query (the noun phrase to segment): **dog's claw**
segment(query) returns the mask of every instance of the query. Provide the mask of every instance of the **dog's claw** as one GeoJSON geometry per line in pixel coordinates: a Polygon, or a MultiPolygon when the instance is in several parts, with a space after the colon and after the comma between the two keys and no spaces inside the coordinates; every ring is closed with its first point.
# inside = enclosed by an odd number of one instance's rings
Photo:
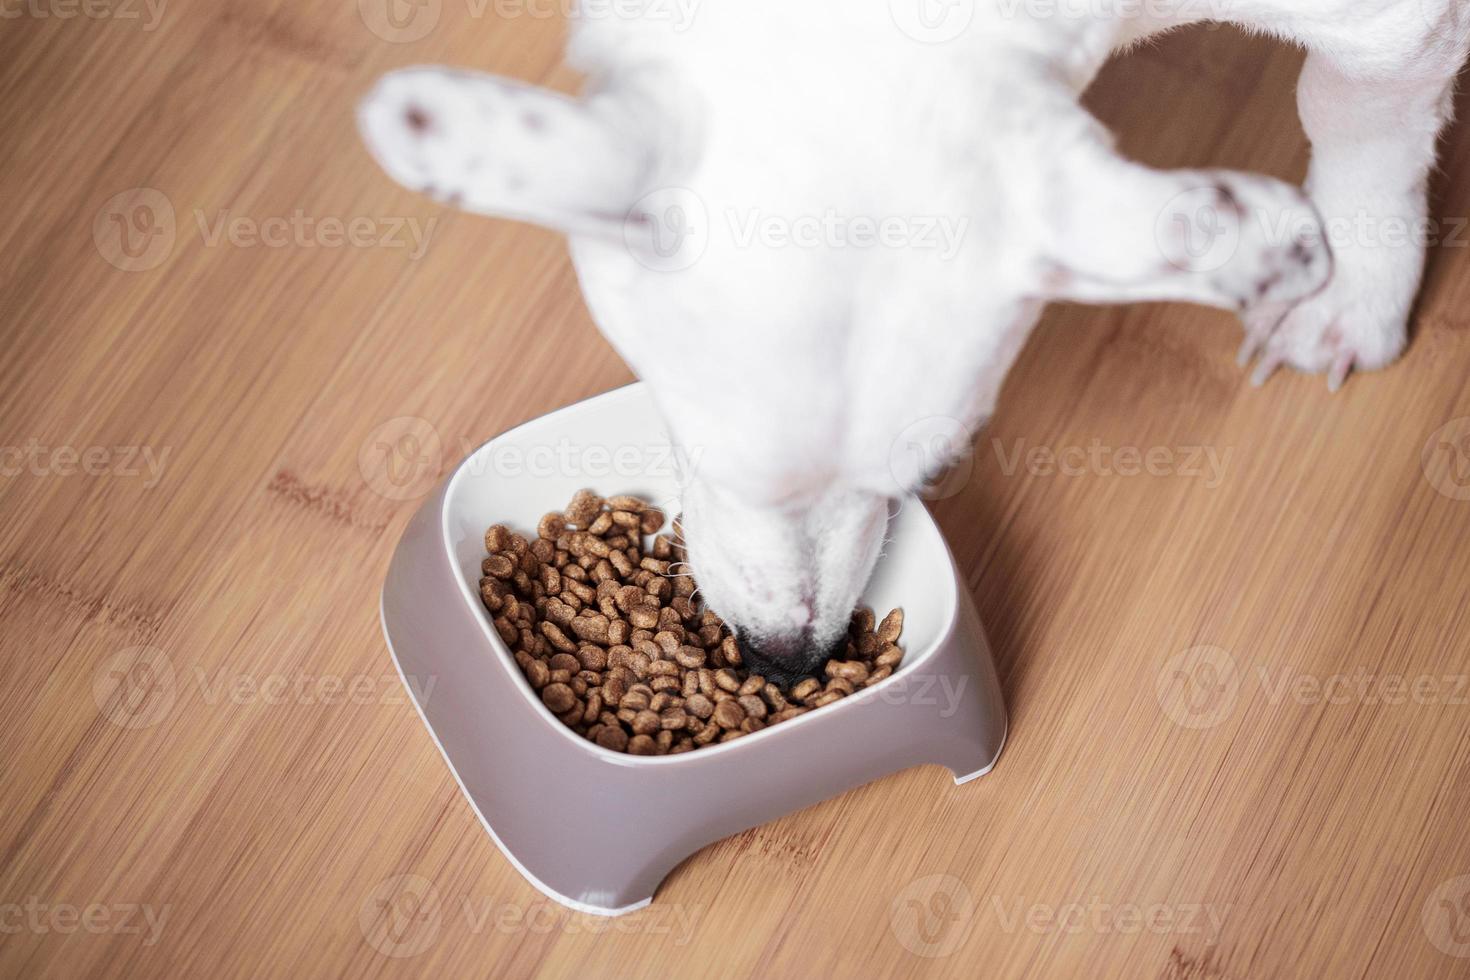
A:
{"type": "Polygon", "coordinates": [[[1328,386],[1329,392],[1334,393],[1340,391],[1346,381],[1354,366],[1355,356],[1353,352],[1344,352],[1336,358],[1328,374],[1328,386]]]}
{"type": "Polygon", "coordinates": [[[1251,378],[1252,387],[1261,388],[1284,362],[1284,357],[1276,352],[1268,352],[1259,363],[1251,378]]]}
{"type": "Polygon", "coordinates": [[[1265,344],[1266,336],[1251,333],[1247,333],[1238,351],[1236,361],[1237,365],[1242,368],[1246,367],[1265,344]]]}

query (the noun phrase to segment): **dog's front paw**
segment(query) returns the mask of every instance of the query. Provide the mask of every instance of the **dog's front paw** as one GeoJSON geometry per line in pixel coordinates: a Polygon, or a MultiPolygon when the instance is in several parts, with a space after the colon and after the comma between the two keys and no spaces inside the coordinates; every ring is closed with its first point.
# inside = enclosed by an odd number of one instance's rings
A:
{"type": "Polygon", "coordinates": [[[1243,367],[1259,354],[1260,358],[1252,375],[1252,383],[1260,387],[1283,363],[1305,373],[1327,373],[1329,389],[1337,392],[1353,370],[1378,370],[1398,359],[1406,346],[1408,318],[1422,273],[1423,249],[1365,249],[1349,244],[1338,249],[1335,276],[1322,291],[1297,303],[1264,303],[1243,314],[1246,336],[1238,360],[1243,367]]]}

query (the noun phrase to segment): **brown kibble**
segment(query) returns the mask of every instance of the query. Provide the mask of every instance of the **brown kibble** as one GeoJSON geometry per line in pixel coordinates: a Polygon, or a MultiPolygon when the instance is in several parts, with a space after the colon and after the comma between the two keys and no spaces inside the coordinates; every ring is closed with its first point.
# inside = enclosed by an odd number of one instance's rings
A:
{"type": "Polygon", "coordinates": [[[594,643],[601,644],[608,644],[608,618],[600,613],[580,616],[574,619],[571,624],[571,629],[580,639],[594,643]]]}
{"type": "Polygon", "coordinates": [[[687,712],[702,721],[710,718],[714,711],[715,706],[708,697],[700,693],[694,693],[686,697],[685,706],[687,712]]]}
{"type": "Polygon", "coordinates": [[[532,658],[529,663],[525,665],[524,672],[529,682],[534,689],[539,690],[546,686],[550,678],[550,671],[547,664],[537,659],[532,658]]]}
{"type": "Polygon", "coordinates": [[[602,499],[589,489],[581,489],[576,492],[564,512],[565,521],[580,529],[585,529],[595,520],[602,509],[603,503],[602,499]]]}
{"type": "Polygon", "coordinates": [[[540,538],[554,542],[567,528],[567,521],[560,512],[549,512],[543,516],[538,524],[537,531],[540,538]]]}
{"type": "Polygon", "coordinates": [[[573,674],[581,670],[581,664],[576,657],[568,653],[558,653],[550,658],[549,665],[552,671],[566,671],[573,674]]]}
{"type": "Polygon", "coordinates": [[[606,500],[606,505],[614,511],[630,511],[636,513],[642,510],[646,505],[642,499],[635,495],[613,495],[606,500]]]}
{"type": "Polygon", "coordinates": [[[727,700],[716,705],[712,713],[713,721],[721,727],[729,729],[738,727],[745,718],[745,710],[739,702],[734,700],[727,700]]]}
{"type": "Polygon", "coordinates": [[[547,685],[542,691],[542,700],[553,713],[560,714],[567,712],[576,705],[577,699],[571,687],[564,683],[553,683],[547,685]]]}
{"type": "Polygon", "coordinates": [[[883,618],[876,631],[877,638],[880,643],[895,643],[901,635],[903,624],[903,609],[895,609],[883,618]]]}
{"type": "Polygon", "coordinates": [[[744,710],[748,717],[759,719],[764,719],[768,713],[767,706],[761,698],[753,694],[737,696],[737,702],[744,710]]]}
{"type": "Polygon", "coordinates": [[[553,621],[544,620],[537,626],[541,633],[552,645],[557,650],[566,653],[574,653],[578,647],[553,621]]]}
{"type": "Polygon", "coordinates": [[[643,755],[678,753],[742,737],[828,704],[891,676],[901,659],[902,610],[894,610],[878,624],[871,609],[854,612],[842,650],[825,667],[826,687],[818,678],[804,677],[788,692],[746,669],[738,642],[718,615],[696,600],[697,586],[690,575],[674,571],[674,563],[687,561],[677,517],[671,535],[662,533],[666,514],[630,494],[604,499],[589,488],[576,493],[565,511],[543,514],[532,541],[499,524],[487,529],[478,589],[495,627],[533,689],[563,724],[604,749],[643,755]]]}
{"type": "Polygon", "coordinates": [[[686,670],[691,670],[704,666],[706,659],[705,651],[693,646],[685,645],[679,647],[674,653],[674,660],[678,665],[686,670]]]}
{"type": "Polygon", "coordinates": [[[510,579],[517,569],[516,563],[506,554],[491,554],[482,561],[482,571],[486,574],[502,580],[510,579]]]}
{"type": "Polygon", "coordinates": [[[604,726],[596,738],[596,743],[604,748],[620,752],[628,750],[629,746],[629,737],[620,726],[604,726]]]}
{"type": "Polygon", "coordinates": [[[490,553],[497,553],[507,550],[510,546],[511,531],[505,526],[498,523],[488,528],[485,535],[485,543],[486,551],[490,553]]]}
{"type": "Polygon", "coordinates": [[[492,578],[483,578],[480,582],[480,590],[482,599],[487,607],[493,612],[499,612],[507,595],[507,589],[503,582],[492,578]]]}
{"type": "Polygon", "coordinates": [[[601,713],[603,707],[603,703],[600,691],[592,690],[586,694],[587,701],[585,710],[583,714],[583,722],[590,725],[597,720],[601,713]]]}
{"type": "Polygon", "coordinates": [[[866,681],[869,675],[869,668],[860,661],[835,661],[829,661],[826,667],[826,673],[831,678],[844,680],[853,685],[859,685],[866,681]]]}
{"type": "Polygon", "coordinates": [[[878,652],[874,660],[875,666],[880,668],[897,666],[903,657],[903,652],[897,645],[889,643],[883,646],[878,652]]]}
{"type": "Polygon", "coordinates": [[[613,550],[609,552],[608,561],[618,577],[625,579],[631,576],[636,567],[624,552],[619,550],[613,550]]]}
{"type": "Polygon", "coordinates": [[[833,677],[829,679],[825,689],[827,691],[836,691],[845,696],[854,693],[855,685],[850,681],[844,677],[833,677]]]}
{"type": "Polygon", "coordinates": [[[808,677],[800,680],[790,688],[790,694],[793,699],[803,701],[817,693],[821,687],[820,682],[814,678],[808,677]]]}
{"type": "Polygon", "coordinates": [[[599,671],[604,670],[608,663],[608,656],[606,651],[600,647],[590,644],[584,644],[577,650],[577,657],[584,670],[599,671]]]}

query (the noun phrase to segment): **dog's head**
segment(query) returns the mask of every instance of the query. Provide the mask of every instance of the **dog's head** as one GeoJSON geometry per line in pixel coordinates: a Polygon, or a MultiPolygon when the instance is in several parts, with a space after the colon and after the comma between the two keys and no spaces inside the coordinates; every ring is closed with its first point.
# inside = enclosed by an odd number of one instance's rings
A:
{"type": "Polygon", "coordinates": [[[1120,159],[1066,86],[1018,67],[994,84],[950,55],[812,36],[799,59],[725,57],[708,41],[696,57],[662,63],[628,55],[634,67],[605,74],[594,94],[579,100],[498,78],[436,69],[410,69],[385,77],[360,108],[364,138],[386,170],[403,184],[469,210],[535,222],[568,232],[586,298],[600,328],[652,391],[689,467],[682,503],[691,562],[708,603],[740,632],[761,670],[790,677],[811,670],[841,633],[882,549],[889,508],[968,446],[966,434],[985,417],[1042,301],[1059,296],[1090,301],[1184,299],[1233,308],[1302,296],[1324,283],[1331,263],[1309,204],[1291,187],[1243,174],[1153,171],[1120,159]]]}

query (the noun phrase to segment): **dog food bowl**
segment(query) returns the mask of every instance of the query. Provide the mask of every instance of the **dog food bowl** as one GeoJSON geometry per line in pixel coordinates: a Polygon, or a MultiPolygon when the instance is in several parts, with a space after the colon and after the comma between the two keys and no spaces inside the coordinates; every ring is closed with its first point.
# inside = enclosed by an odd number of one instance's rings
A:
{"type": "Polygon", "coordinates": [[[708,844],[906,767],[933,762],[950,769],[958,784],[989,771],[1002,749],[1007,721],[996,675],[976,611],[936,525],[918,500],[905,500],[892,521],[890,543],[862,600],[881,614],[903,607],[905,660],[893,676],[833,704],[727,743],[669,756],[633,756],[604,749],[566,729],[539,700],[494,628],[477,592],[485,529],[497,521],[526,532],[585,485],[605,494],[634,493],[672,508],[678,486],[670,449],[650,393],[637,383],[553,412],[495,438],[467,458],[416,513],[395,550],[381,598],[382,625],[400,676],[457,782],[498,846],[527,880],[553,900],[585,912],[616,915],[647,905],[659,883],[679,862],[708,844]]]}

